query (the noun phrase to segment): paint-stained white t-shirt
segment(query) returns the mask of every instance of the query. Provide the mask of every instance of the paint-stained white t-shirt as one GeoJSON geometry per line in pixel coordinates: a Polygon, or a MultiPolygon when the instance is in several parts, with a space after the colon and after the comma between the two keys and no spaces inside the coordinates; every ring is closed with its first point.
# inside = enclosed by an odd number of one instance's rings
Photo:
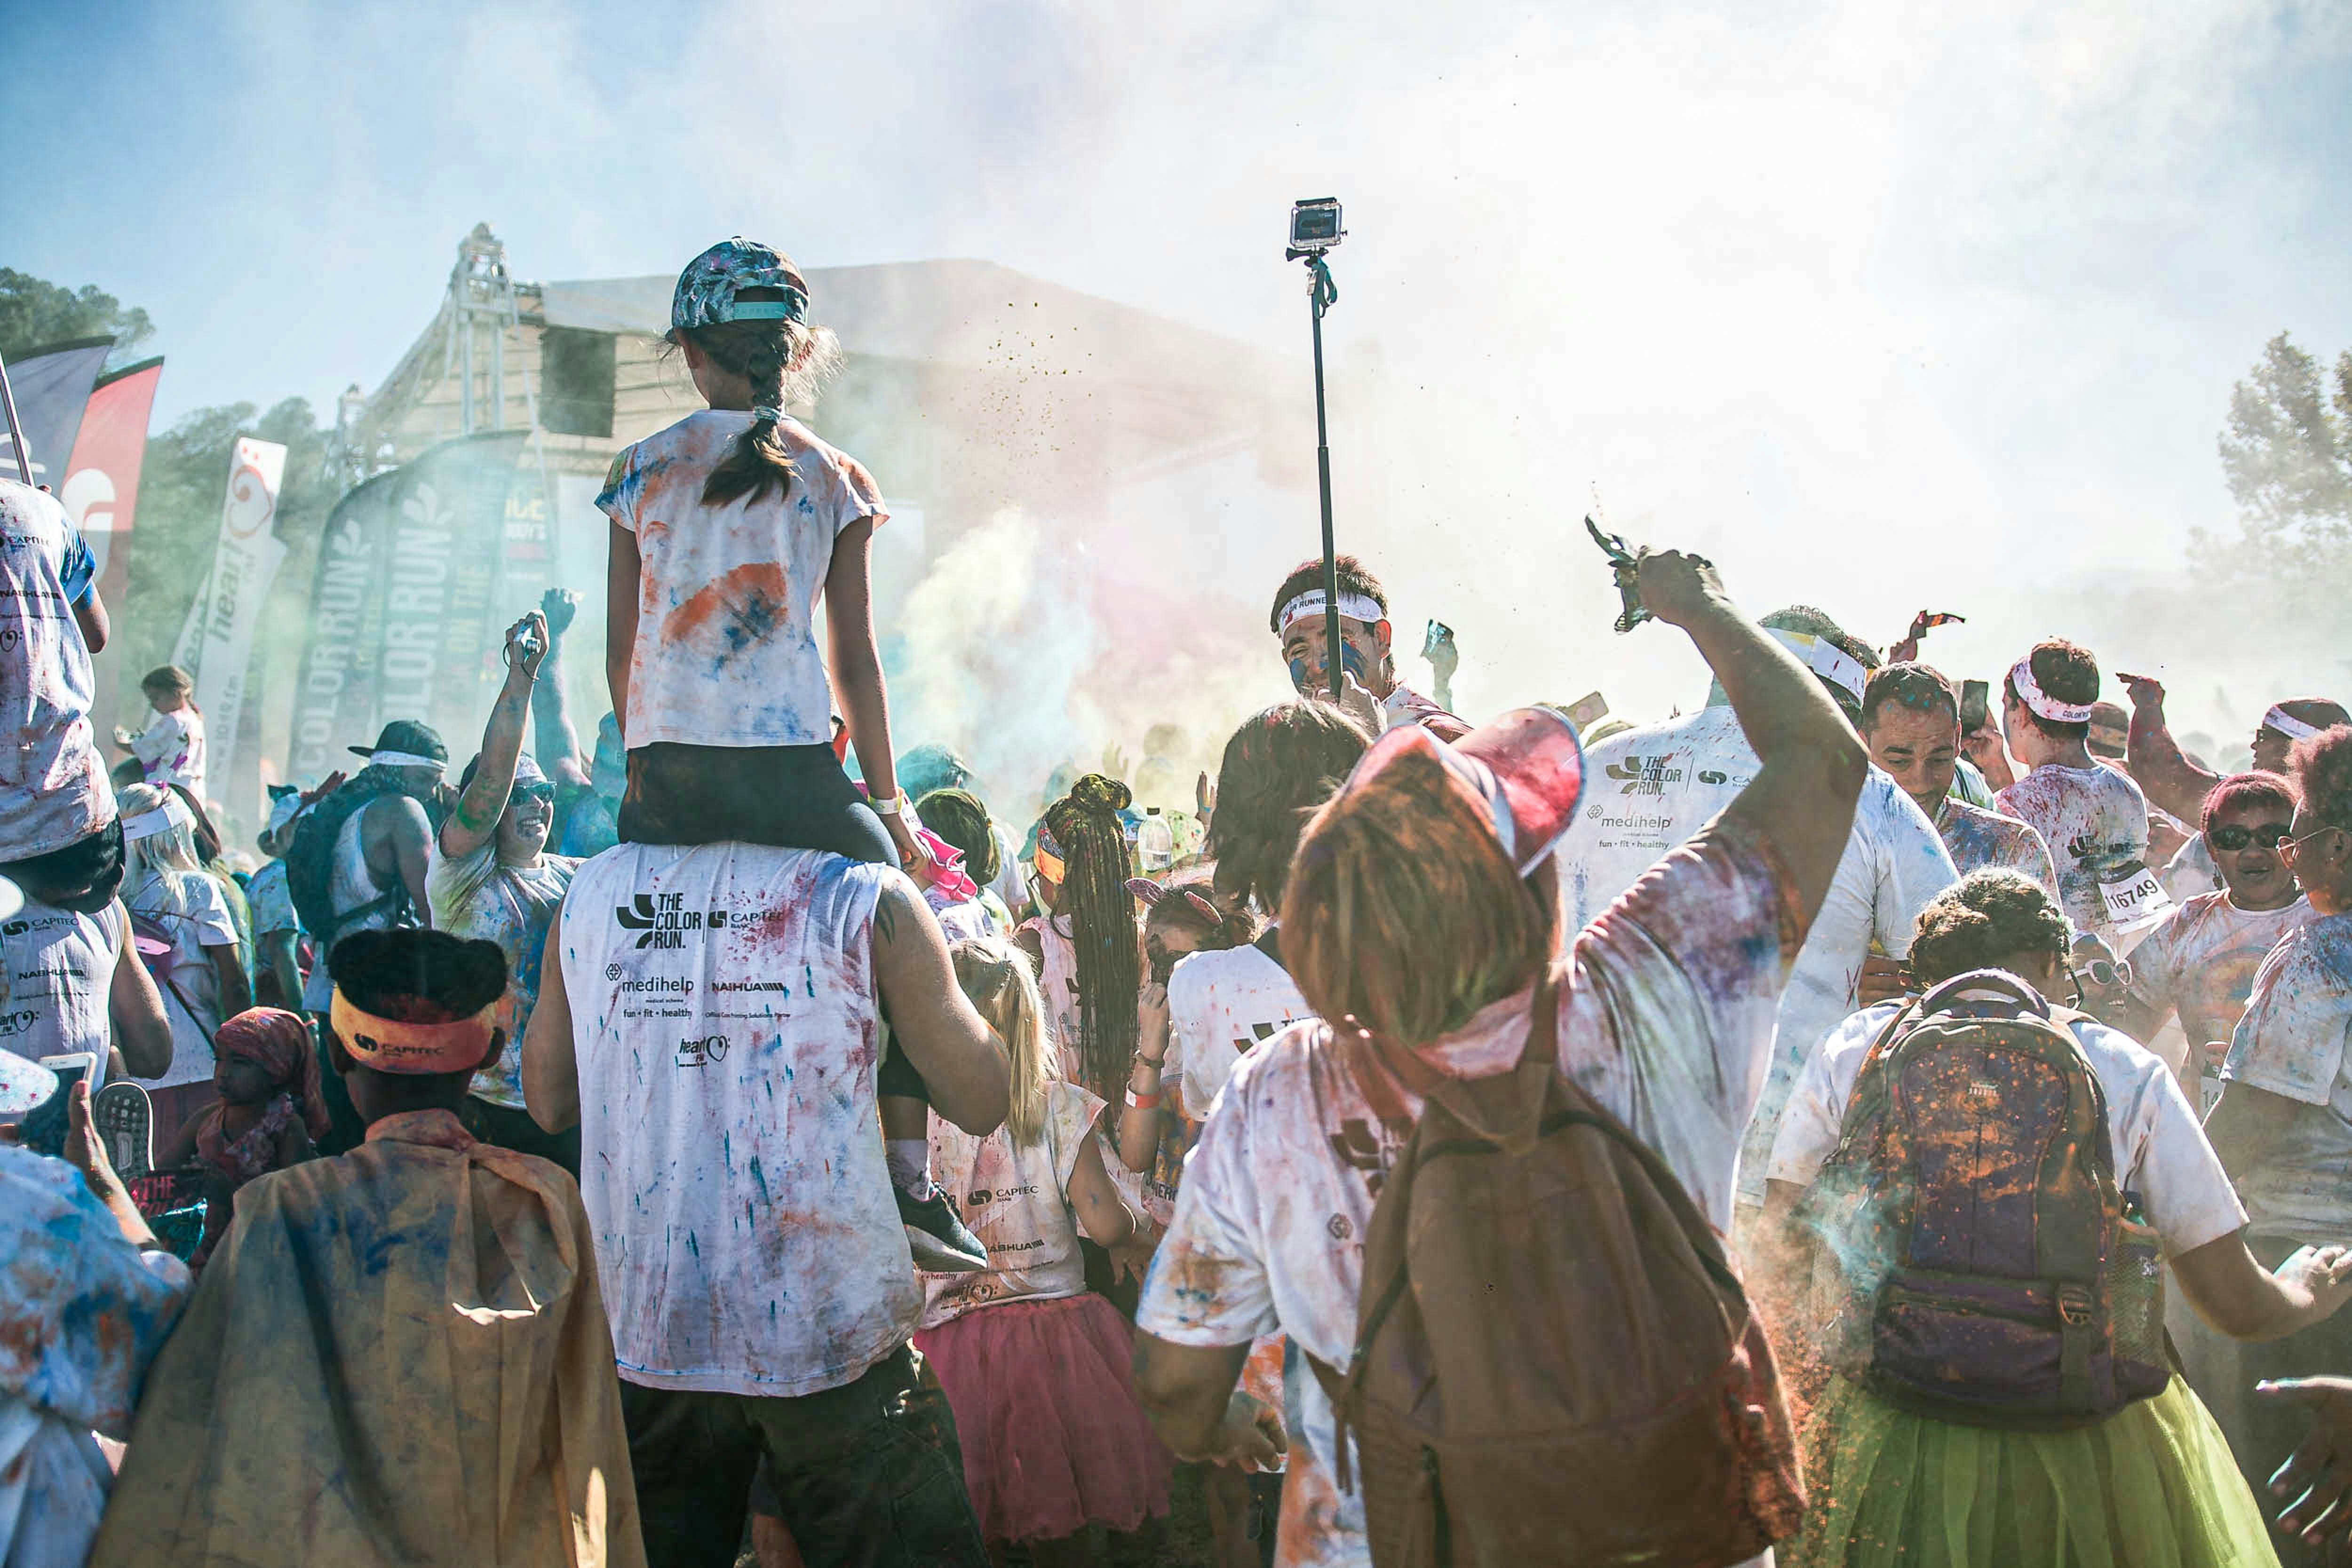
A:
{"type": "Polygon", "coordinates": [[[2224,890],[2193,896],[2152,930],[2131,954],[2132,998],[2158,1021],[2176,1011],[2191,1050],[2192,1074],[2220,1071],[2237,1025],[2246,1009],[2255,977],[2272,950],[2288,932],[2315,918],[2315,911],[2303,896],[2277,911],[2246,911],[2236,907],[2224,890]]]}
{"type": "Polygon", "coordinates": [[[1168,985],[1171,1040],[1164,1082],[1171,1085],[1181,1114],[1196,1122],[1203,1120],[1240,1060],[1292,1023],[1313,1015],[1286,969],[1253,945],[1224,950],[1194,953],[1177,962],[1168,985]]]}
{"type": "Polygon", "coordinates": [[[712,508],[700,500],[704,484],[753,420],[750,413],[705,409],[625,449],[616,456],[596,504],[615,525],[635,535],[641,561],[638,619],[631,659],[625,729],[630,748],[658,742],[739,747],[815,745],[830,741],[833,707],[813,622],[839,532],[861,517],[878,525],[888,516],[878,489],[864,467],[788,417],[776,427],[796,466],[790,489],[712,508]]]}
{"type": "Polygon", "coordinates": [[[94,689],[91,658],[73,614],[73,605],[86,602],[93,591],[94,559],[78,528],[56,497],[10,479],[0,479],[0,862],[25,859],[61,849],[103,826],[114,816],[113,800],[89,718],[94,689]]]}
{"type": "MultiPolygon", "coordinates": [[[[1745,1202],[1761,1203],[1765,1168],[1781,1109],[1808,1053],[1827,1030],[1860,1005],[1857,986],[1864,959],[1874,954],[1899,959],[1908,954],[1917,915],[1958,876],[1937,830],[1889,775],[1873,766],[1858,798],[1847,845],[1781,1000],[1769,1081],[1746,1136],[1738,1186],[1745,1202]]],[[[1718,703],[1685,718],[1614,735],[1586,752],[1586,785],[1574,828],[1559,852],[1566,920],[1573,926],[1591,921],[1671,848],[1701,831],[1752,781],[1760,764],[1730,707],[1718,703]]]]}
{"type": "Polygon", "coordinates": [[[1046,1085],[1046,1117],[1042,1135],[1034,1145],[1015,1145],[1006,1126],[979,1140],[933,1113],[929,1119],[933,1180],[949,1193],[966,1225],[988,1249],[990,1268],[980,1271],[920,1274],[928,1297],[920,1326],[929,1328],[977,1308],[1006,1301],[1068,1297],[1086,1289],[1075,1211],[1066,1196],[1073,1170],[1103,1103],[1079,1085],[1054,1080],[1046,1085]]]}
{"type": "Polygon", "coordinates": [[[125,888],[125,902],[131,913],[159,925],[173,943],[168,958],[169,980],[157,983],[173,1036],[173,1058],[170,1070],[153,1083],[159,1087],[175,1087],[211,1080],[215,1071],[215,1054],[207,1038],[224,1022],[216,975],[207,950],[237,946],[237,934],[225,894],[209,873],[185,873],[172,883],[152,875],[138,889],[125,888]]]}
{"type": "Polygon", "coordinates": [[[118,899],[96,915],[80,915],[29,901],[0,925],[0,956],[5,956],[6,987],[5,1006],[0,1006],[0,1049],[37,1062],[41,1057],[84,1051],[104,1056],[111,1042],[109,1004],[112,979],[129,928],[123,905],[118,899]]]}
{"type": "Polygon", "coordinates": [[[684,847],[623,843],[584,862],[573,876],[559,922],[564,985],[573,1020],[583,1144],[582,1186],[621,1377],[647,1386],[791,1397],[849,1383],[910,1337],[923,1304],[885,1163],[874,1085],[882,1030],[869,933],[880,894],[904,873],[822,852],[734,843],[684,847]]]}
{"type": "Polygon", "coordinates": [[[2287,932],[2260,966],[2221,1073],[2226,1084],[2244,1084],[2294,1103],[2291,1124],[2274,1133],[2253,1163],[2234,1172],[2257,1233],[2326,1245],[2352,1234],[2352,1061],[2347,1061],[2347,1041],[2352,1039],[2352,914],[2311,919],[2287,932]]]}
{"type": "Polygon", "coordinates": [[[1998,811],[2028,822],[2041,834],[2056,863],[2062,908],[2077,932],[2097,935],[2119,953],[2131,946],[2130,935],[2120,931],[2104,898],[2101,884],[2145,863],[2149,843],[2147,801],[2137,785],[2119,769],[2102,767],[2076,768],[2051,765],[2037,768],[1995,796],[1998,811]]]}
{"type": "Polygon", "coordinates": [[[1935,824],[1961,878],[1981,869],[2010,869],[2026,876],[2056,900],[2061,896],[2053,859],[2037,830],[2023,821],[1948,796],[1940,803],[1935,824]]]}
{"type": "MultiPolygon", "coordinates": [[[[2114,1167],[2120,1190],[2137,1195],[2167,1257],[2175,1257],[2236,1231],[2246,1224],[2246,1214],[2200,1125],[2199,1114],[2163,1061],[2122,1032],[2086,1019],[2069,1023],[2105,1097],[2114,1167]]],[[[1809,1061],[1790,1103],[1770,1158],[1769,1179],[1808,1186],[1837,1145],[1843,1119],[1868,1049],[1903,1004],[1886,1001],[1857,1013],[1832,1030],[1809,1061]]]]}
{"type": "MultiPolygon", "coordinates": [[[[1798,943],[1785,876],[1769,850],[1720,828],[1675,851],[1573,942],[1558,997],[1559,1060],[1568,1073],[1663,1156],[1713,1225],[1729,1230],[1738,1138],[1761,1089],[1780,991],[1798,943]]],[[[1199,1346],[1234,1345],[1277,1331],[1329,1364],[1345,1365],[1354,1341],[1365,1234],[1381,1181],[1412,1128],[1376,1114],[1319,1021],[1296,1023],[1237,1065],[1187,1163],[1173,1227],[1156,1254],[1137,1325],[1165,1342],[1199,1346]]],[[[1331,1407],[1310,1372],[1295,1357],[1285,1383],[1290,1459],[1277,1560],[1297,1568],[1362,1568],[1370,1562],[1360,1498],[1336,1488],[1331,1407]]],[[[1530,992],[1487,1007],[1463,1030],[1423,1052],[1441,1069],[1473,1079],[1509,1069],[1527,1042],[1530,992]]],[[[1408,1119],[1419,1115],[1416,1097],[1399,1089],[1408,1119]]]]}
{"type": "Polygon", "coordinates": [[[506,1042],[499,1058],[474,1074],[473,1096],[512,1110],[527,1110],[520,1077],[520,1044],[538,996],[546,931],[581,861],[571,857],[542,854],[532,866],[509,865],[499,859],[496,833],[470,852],[452,859],[442,852],[437,834],[429,848],[425,888],[436,928],[465,939],[494,941],[508,956],[509,980],[497,1013],[498,1026],[506,1031],[506,1042]]]}

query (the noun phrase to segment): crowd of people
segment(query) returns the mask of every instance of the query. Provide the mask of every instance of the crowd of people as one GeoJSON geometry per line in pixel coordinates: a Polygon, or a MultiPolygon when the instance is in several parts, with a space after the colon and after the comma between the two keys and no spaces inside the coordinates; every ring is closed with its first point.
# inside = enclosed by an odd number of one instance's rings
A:
{"type": "Polygon", "coordinates": [[[1632,589],[1713,671],[1706,704],[1664,723],[1587,725],[1538,704],[1472,725],[1401,680],[1383,584],[1358,559],[1307,562],[1272,589],[1268,631],[1297,696],[1240,720],[1186,811],[1140,770],[1061,771],[1046,801],[1011,802],[942,747],[896,751],[870,592],[870,545],[888,509],[867,471],[793,417],[838,356],[789,259],[739,237],[697,256],[676,286],[671,336],[708,407],[621,452],[596,502],[612,525],[606,716],[584,747],[564,697],[576,600],[554,590],[507,632],[501,685],[467,761],[420,718],[385,724],[352,774],[276,789],[253,854],[222,838],[193,680],[167,666],[142,683],[154,716],[110,768],[91,731],[91,657],[112,632],[86,548],[52,497],[0,480],[0,869],[8,988],[0,1042],[0,1563],[893,1564],[1205,1561],[1225,1568],[1421,1563],[2203,1565],[2333,1561],[2352,1542],[2352,727],[2335,701],[2283,697],[2235,770],[2173,737],[2158,682],[2103,672],[2092,649],[2049,638],[1990,682],[1954,682],[1904,644],[1889,659],[1810,605],[1748,617],[1701,557],[1643,551],[1632,589]]]}

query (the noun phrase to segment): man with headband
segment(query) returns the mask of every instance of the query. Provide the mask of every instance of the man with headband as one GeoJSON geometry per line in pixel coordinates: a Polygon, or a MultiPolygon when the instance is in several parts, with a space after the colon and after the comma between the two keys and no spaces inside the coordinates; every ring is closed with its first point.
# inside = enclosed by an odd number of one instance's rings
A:
{"type": "Polygon", "coordinates": [[[2062,639],[2047,639],[2013,664],[2002,685],[2002,727],[2009,753],[2027,772],[1996,797],[1996,810],[2034,826],[2056,860],[2062,908],[2078,936],[2095,936],[2116,954],[2125,954],[2174,906],[2159,880],[2146,865],[2149,839],[2147,799],[2133,779],[2118,768],[2103,766],[2087,747],[2100,687],[2099,666],[2089,650],[2062,639]]]}
{"type": "MultiPolygon", "coordinates": [[[[1766,1166],[1781,1111],[1807,1057],[1827,1031],[1863,1005],[1895,994],[1917,913],[1958,875],[1937,829],[1892,777],[1873,766],[1863,786],[1834,878],[1779,1003],[1769,1074],[1741,1155],[1738,1193],[1743,1219],[1761,1209],[1766,1166]]],[[[1619,732],[1586,752],[1589,789],[1559,854],[1564,918],[1573,928],[1595,920],[1661,858],[1695,836],[1746,789],[1759,771],[1759,757],[1718,680],[1705,708],[1682,719],[1619,732]]],[[[1851,724],[1860,717],[1869,671],[1860,655],[1869,652],[1817,608],[1794,606],[1764,616],[1759,624],[1813,675],[1851,724]]]]}
{"type": "Polygon", "coordinates": [[[474,1141],[457,1116],[475,1074],[505,1043],[495,1018],[508,978],[499,949],[434,931],[361,932],[331,955],[331,1057],[368,1130],[360,1149],[257,1177],[238,1191],[236,1220],[211,1259],[178,1332],[148,1375],[129,1448],[90,1563],[288,1568],[329,1563],[560,1563],[580,1568],[638,1568],[645,1559],[591,1231],[575,1184],[552,1163],[474,1141]]]}
{"type": "MultiPolygon", "coordinates": [[[[2169,731],[2165,712],[2166,690],[2161,683],[2148,676],[2121,674],[2132,707],[2126,752],[2129,768],[2151,803],[2184,821],[2199,821],[2203,801],[2223,777],[2187,758],[2169,731]]],[[[2280,700],[2266,710],[2252,737],[2252,770],[2286,776],[2289,751],[2295,742],[2352,720],[2344,705],[2321,697],[2293,697],[2280,700]]]]}
{"type": "MultiPolygon", "coordinates": [[[[1370,698],[1381,730],[1418,723],[1448,742],[1468,733],[1468,727],[1433,700],[1406,687],[1397,677],[1387,596],[1381,584],[1355,557],[1342,555],[1336,560],[1344,680],[1361,686],[1370,698]]],[[[1284,580],[1274,599],[1268,624],[1277,638],[1294,688],[1307,700],[1329,700],[1330,687],[1323,567],[1320,558],[1301,563],[1284,580]]]]}
{"type": "Polygon", "coordinates": [[[478,1074],[463,1112],[468,1129],[483,1141],[551,1159],[577,1176],[579,1148],[577,1130],[551,1135],[541,1131],[526,1109],[520,1081],[520,1040],[538,992],[541,955],[547,928],[581,861],[544,852],[552,821],[556,788],[520,748],[538,670],[550,639],[542,615],[534,612],[510,627],[506,643],[507,676],[484,731],[481,748],[459,777],[457,803],[438,831],[425,877],[434,928],[497,944],[508,959],[509,979],[499,1019],[508,1042],[497,1061],[478,1074]]]}

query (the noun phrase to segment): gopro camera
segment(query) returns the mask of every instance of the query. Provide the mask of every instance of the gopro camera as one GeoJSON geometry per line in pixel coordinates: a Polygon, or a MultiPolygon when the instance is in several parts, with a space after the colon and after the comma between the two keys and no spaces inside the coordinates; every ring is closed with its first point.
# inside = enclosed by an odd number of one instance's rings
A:
{"type": "Polygon", "coordinates": [[[1318,255],[1337,246],[1344,237],[1340,202],[1336,198],[1317,198],[1296,201],[1291,210],[1289,248],[1292,256],[1318,255]]]}

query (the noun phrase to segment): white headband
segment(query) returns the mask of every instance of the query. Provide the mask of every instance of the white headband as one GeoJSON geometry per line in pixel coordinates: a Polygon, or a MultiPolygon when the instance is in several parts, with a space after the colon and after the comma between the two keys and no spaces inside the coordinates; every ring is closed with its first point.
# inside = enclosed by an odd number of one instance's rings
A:
{"type": "Polygon", "coordinates": [[[166,791],[163,805],[133,817],[124,819],[121,825],[122,837],[127,842],[161,835],[176,827],[193,825],[194,820],[193,814],[176,792],[166,791]]]}
{"type": "MultiPolygon", "coordinates": [[[[1286,603],[1278,614],[1278,636],[1286,636],[1288,631],[1300,621],[1312,616],[1320,618],[1326,607],[1326,597],[1322,589],[1314,589],[1301,594],[1286,603]]],[[[1339,599],[1339,612],[1342,617],[1368,623],[1376,623],[1387,619],[1386,612],[1377,601],[1366,596],[1343,592],[1339,599]]]]}
{"type": "Polygon", "coordinates": [[[369,754],[368,762],[369,766],[424,767],[446,771],[446,763],[441,759],[415,754],[382,749],[377,749],[369,754]]]}
{"type": "Polygon", "coordinates": [[[1859,703],[1864,699],[1868,673],[1863,665],[1827,640],[1810,634],[1767,628],[1770,635],[1821,677],[1848,692],[1859,703]]]}
{"type": "Polygon", "coordinates": [[[2086,724],[2092,719],[2095,704],[2063,702],[2043,694],[2032,677],[2030,654],[2014,664],[2011,672],[2011,679],[2021,699],[2031,711],[2042,719],[2053,723],[2086,724]]]}
{"type": "Polygon", "coordinates": [[[2284,713],[2281,707],[2273,705],[2267,712],[2261,723],[2261,727],[2272,729],[2292,739],[2306,738],[2321,733],[2320,727],[2297,719],[2284,713]]]}

